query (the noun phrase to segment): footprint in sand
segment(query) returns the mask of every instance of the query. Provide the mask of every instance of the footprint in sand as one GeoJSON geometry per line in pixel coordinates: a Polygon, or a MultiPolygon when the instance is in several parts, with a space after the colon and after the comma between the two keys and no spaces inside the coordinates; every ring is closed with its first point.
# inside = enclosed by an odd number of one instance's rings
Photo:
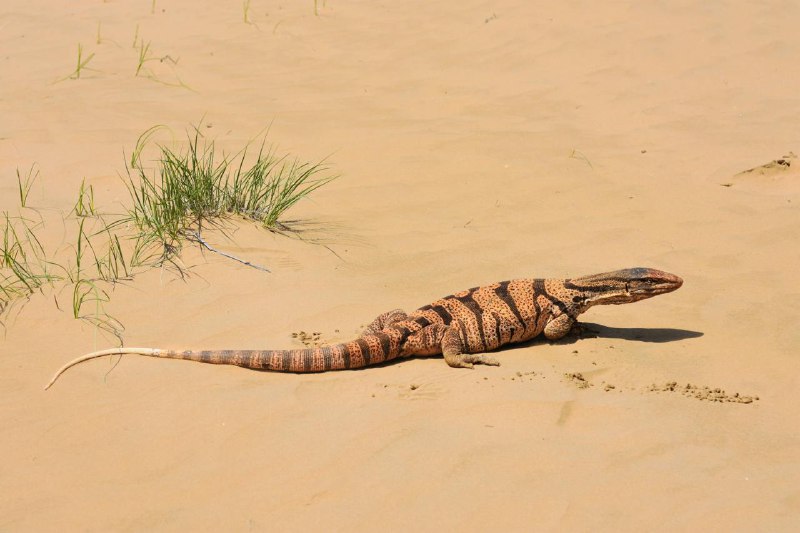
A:
{"type": "Polygon", "coordinates": [[[400,386],[399,396],[401,399],[418,401],[419,400],[432,400],[437,399],[447,392],[444,388],[434,383],[412,383],[407,386],[400,386]]]}
{"type": "Polygon", "coordinates": [[[679,387],[678,382],[672,382],[668,382],[662,386],[654,384],[647,388],[647,392],[676,392],[681,394],[686,397],[704,401],[726,403],[735,403],[750,404],[760,399],[757,395],[743,395],[737,392],[729,394],[724,390],[720,388],[712,388],[708,386],[702,386],[687,384],[679,387]]]}
{"type": "Polygon", "coordinates": [[[787,155],[764,164],[745,170],[734,175],[731,181],[720,184],[723,186],[762,194],[779,195],[800,193],[800,160],[793,152],[789,152],[787,155]]]}
{"type": "Polygon", "coordinates": [[[301,331],[292,333],[291,336],[298,341],[303,344],[304,347],[309,348],[314,348],[328,344],[330,344],[327,341],[323,340],[321,332],[316,332],[308,333],[302,330],[301,331]]]}
{"type": "MultiPolygon", "coordinates": [[[[757,395],[744,395],[737,392],[729,394],[724,390],[720,388],[714,388],[707,386],[700,386],[687,383],[685,386],[680,386],[677,382],[673,381],[661,385],[653,384],[645,389],[646,392],[655,393],[665,392],[670,393],[679,393],[685,397],[703,401],[725,403],[730,403],[751,404],[760,400],[757,395]]],[[[587,389],[595,385],[580,373],[566,373],[564,376],[566,380],[580,389],[587,389]]],[[[603,382],[605,392],[610,392],[616,390],[623,392],[617,389],[615,385],[603,382]]]]}

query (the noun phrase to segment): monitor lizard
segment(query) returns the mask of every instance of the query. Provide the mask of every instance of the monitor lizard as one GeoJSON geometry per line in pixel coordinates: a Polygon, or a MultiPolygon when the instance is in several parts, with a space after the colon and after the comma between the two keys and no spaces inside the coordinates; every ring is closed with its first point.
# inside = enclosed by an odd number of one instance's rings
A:
{"type": "Polygon", "coordinates": [[[527,341],[541,334],[550,341],[565,337],[576,322],[579,315],[595,305],[632,303],[681,288],[683,281],[680,277],[658,270],[639,267],[568,279],[516,279],[473,288],[444,297],[409,314],[397,309],[381,314],[356,339],[349,342],[312,348],[283,350],[169,350],[153,348],[115,348],[88,353],[69,362],[59,369],[45,388],[49,388],[65,370],[88,359],[119,354],[130,354],[240,366],[251,369],[298,373],[321,372],[333,370],[356,369],[399,358],[442,354],[447,364],[457,368],[472,368],[474,364],[498,366],[499,361],[486,353],[508,344],[527,341]]]}

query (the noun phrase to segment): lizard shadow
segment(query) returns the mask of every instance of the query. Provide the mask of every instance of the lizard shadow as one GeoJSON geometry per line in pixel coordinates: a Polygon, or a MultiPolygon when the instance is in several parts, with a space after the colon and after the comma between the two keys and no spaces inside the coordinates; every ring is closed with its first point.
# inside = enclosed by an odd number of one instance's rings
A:
{"type": "Polygon", "coordinates": [[[516,344],[501,347],[500,350],[510,350],[543,344],[570,345],[588,338],[620,339],[632,341],[655,343],[663,343],[701,337],[703,333],[698,331],[670,328],[617,328],[589,322],[578,322],[566,337],[553,341],[549,341],[542,334],[530,340],[516,344]]]}
{"type": "Polygon", "coordinates": [[[663,343],[701,337],[704,332],[672,328],[619,328],[581,321],[578,326],[564,338],[554,342],[557,344],[571,344],[583,338],[595,338],[618,339],[654,343],[663,343]]]}

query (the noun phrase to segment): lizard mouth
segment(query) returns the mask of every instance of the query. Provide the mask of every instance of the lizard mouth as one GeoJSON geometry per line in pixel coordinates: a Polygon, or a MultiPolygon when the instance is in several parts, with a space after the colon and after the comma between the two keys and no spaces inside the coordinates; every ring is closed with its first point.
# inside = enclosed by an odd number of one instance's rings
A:
{"type": "Polygon", "coordinates": [[[633,295],[658,295],[674,291],[681,287],[683,282],[679,277],[675,280],[672,280],[655,283],[648,283],[642,286],[632,287],[626,286],[626,292],[627,292],[633,295]]]}

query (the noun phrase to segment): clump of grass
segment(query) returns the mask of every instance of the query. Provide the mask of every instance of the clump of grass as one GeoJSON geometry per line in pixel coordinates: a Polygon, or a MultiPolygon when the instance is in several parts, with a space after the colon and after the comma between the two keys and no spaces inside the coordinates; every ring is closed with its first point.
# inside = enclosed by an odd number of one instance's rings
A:
{"type": "Polygon", "coordinates": [[[573,149],[569,157],[574,159],[578,159],[584,161],[589,167],[593,169],[593,166],[589,159],[586,156],[586,155],[579,151],[575,149],[573,149]]]}
{"type": "MultiPolygon", "coordinates": [[[[140,136],[126,164],[128,186],[132,203],[125,215],[115,217],[111,223],[96,209],[93,187],[82,180],[72,212],[63,221],[78,229],[73,243],[48,252],[36,234],[45,222],[0,212],[0,327],[10,306],[50,287],[59,290],[70,288],[72,317],[88,322],[121,340],[123,325],[103,309],[110,299],[109,285],[128,279],[143,270],[168,261],[178,265],[174,258],[185,242],[193,242],[206,249],[260,270],[269,270],[214,248],[201,237],[202,229],[220,224],[221,219],[237,216],[256,221],[267,229],[286,230],[280,221],[281,216],[301,199],[333,179],[322,162],[313,164],[278,155],[262,141],[258,152],[248,156],[249,144],[236,154],[229,156],[217,150],[213,141],[207,141],[196,127],[181,149],[155,145],[158,158],[152,168],[145,169],[143,154],[153,137],[164,126],[154,126],[140,136]]],[[[32,167],[25,179],[18,171],[20,202],[24,208],[32,183],[39,173],[32,167]]],[[[57,292],[53,296],[58,307],[57,292]]]]}
{"type": "Polygon", "coordinates": [[[128,272],[118,235],[111,231],[112,227],[105,223],[102,218],[97,218],[102,227],[98,232],[90,233],[85,230],[86,218],[80,218],[75,249],[75,266],[69,275],[71,281],[76,284],[84,282],[94,282],[100,280],[113,282],[128,276],[128,272]],[[105,254],[98,254],[99,244],[95,242],[100,234],[106,234],[108,238],[106,245],[107,250],[105,254]],[[87,270],[87,251],[91,252],[92,256],[88,268],[94,267],[92,271],[87,270]],[[124,274],[120,276],[120,265],[124,274]]]}
{"type": "Polygon", "coordinates": [[[0,218],[0,232],[1,236],[0,249],[0,312],[6,309],[10,303],[21,298],[26,298],[45,285],[54,283],[65,278],[53,272],[54,268],[59,266],[49,261],[42,245],[36,234],[37,225],[32,220],[22,217],[11,217],[8,212],[4,212],[0,218]]]}
{"type": "Polygon", "coordinates": [[[3,318],[6,311],[16,303],[26,299],[48,287],[55,288],[72,285],[72,313],[74,317],[88,322],[120,339],[123,328],[119,322],[104,311],[103,306],[109,299],[108,293],[99,286],[99,282],[115,282],[130,275],[119,236],[113,233],[114,225],[108,225],[102,217],[86,218],[95,214],[92,188],[82,183],[74,211],[78,219],[78,233],[76,245],[47,252],[37,234],[44,224],[43,219],[38,222],[22,216],[12,216],[6,212],[0,215],[0,326],[4,326],[3,318]],[[91,226],[100,226],[100,231],[92,234],[87,229],[91,226]],[[101,237],[107,236],[104,252],[101,237]],[[94,311],[85,311],[93,303],[94,311]]]}
{"type": "Polygon", "coordinates": [[[138,38],[138,59],[135,74],[136,78],[140,76],[161,84],[172,87],[179,87],[194,91],[194,90],[182,80],[175,70],[175,66],[177,65],[180,58],[176,59],[168,54],[160,57],[153,54],[151,47],[151,41],[144,42],[144,39],[138,36],[138,25],[134,42],[134,48],[136,48],[138,38]],[[166,63],[171,70],[176,81],[167,81],[157,76],[155,72],[145,65],[155,61],[162,63],[166,63]]]}
{"type": "Polygon", "coordinates": [[[84,178],[79,189],[79,193],[78,198],[73,209],[73,211],[77,217],[95,216],[96,214],[93,186],[86,187],[85,178],[84,178]]]}
{"type": "MultiPolygon", "coordinates": [[[[97,26],[96,37],[95,41],[97,45],[100,45],[109,42],[121,48],[118,42],[112,39],[102,37],[101,32],[101,21],[97,21],[97,26]]],[[[137,26],[137,34],[138,32],[138,24],[137,26]]],[[[135,48],[135,43],[134,46],[135,48]]]]}
{"type": "Polygon", "coordinates": [[[217,220],[236,215],[256,221],[266,228],[274,228],[283,214],[299,201],[335,177],[324,175],[327,170],[323,163],[304,163],[286,156],[277,156],[273,148],[267,149],[264,141],[253,158],[248,157],[248,145],[232,157],[218,152],[213,141],[203,139],[197,127],[193,136],[188,134],[186,147],[177,150],[161,145],[157,146],[160,155],[152,176],[144,169],[141,158],[142,150],[158,127],[145,131],[138,141],[127,167],[127,182],[132,201],[129,216],[139,230],[143,241],[149,244],[161,244],[164,260],[179,251],[184,241],[193,239],[204,225],[214,225],[217,220]]]}
{"type": "Polygon", "coordinates": [[[72,79],[80,79],[82,71],[87,70],[92,70],[86,67],[96,54],[92,53],[88,56],[84,57],[83,52],[83,48],[81,43],[79,43],[78,46],[77,60],[76,67],[73,73],[67,76],[67,78],[72,79]]]}
{"type": "Polygon", "coordinates": [[[37,169],[35,164],[33,164],[23,179],[18,168],[16,170],[20,203],[23,208],[27,207],[27,200],[32,186],[34,182],[39,175],[39,170],[37,169]]]}
{"type": "MultiPolygon", "coordinates": [[[[102,330],[115,336],[122,343],[121,335],[124,327],[119,321],[104,311],[104,304],[110,301],[109,294],[98,286],[98,280],[114,281],[118,279],[104,276],[104,272],[111,272],[109,263],[106,258],[98,257],[95,247],[90,237],[84,229],[85,219],[81,219],[79,224],[75,257],[75,273],[70,275],[73,283],[72,298],[72,310],[74,318],[84,320],[102,330]],[[91,251],[94,260],[95,274],[100,278],[88,276],[84,264],[85,256],[87,250],[91,251]],[[94,303],[94,314],[83,314],[82,310],[86,304],[94,303]]],[[[111,250],[115,248],[114,240],[109,246],[109,253],[111,258],[111,250]]],[[[108,226],[104,224],[104,229],[108,232],[108,226]]],[[[114,255],[115,265],[118,258],[114,255]]],[[[115,245],[119,246],[118,238],[115,245]]]]}
{"type": "Polygon", "coordinates": [[[140,41],[138,62],[136,70],[135,76],[139,76],[140,72],[141,72],[143,67],[146,62],[154,60],[156,58],[150,57],[150,40],[146,44],[143,39],[140,41]]]}

